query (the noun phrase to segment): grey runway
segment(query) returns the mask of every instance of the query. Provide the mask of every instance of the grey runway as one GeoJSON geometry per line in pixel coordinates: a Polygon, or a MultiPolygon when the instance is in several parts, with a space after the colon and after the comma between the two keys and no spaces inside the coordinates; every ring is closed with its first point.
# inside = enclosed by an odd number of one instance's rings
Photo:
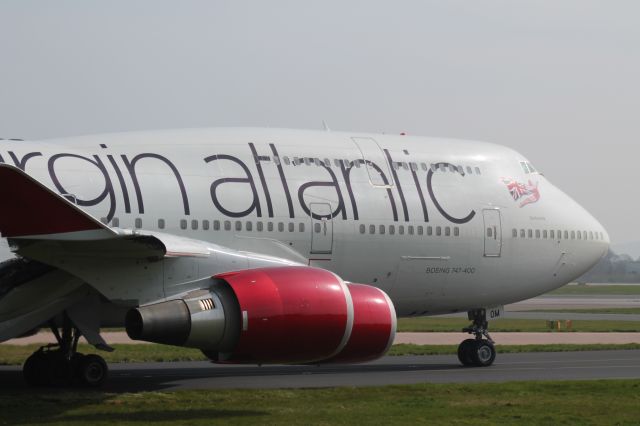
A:
{"type": "MultiPolygon", "coordinates": [[[[110,392],[152,391],[195,389],[219,389],[246,388],[255,389],[278,388],[310,388],[344,386],[367,386],[424,383],[460,383],[551,380],[623,379],[640,379],[640,350],[617,351],[499,354],[495,364],[488,368],[464,368],[459,365],[455,356],[417,356],[385,357],[375,362],[359,365],[297,366],[226,366],[200,362],[112,364],[109,381],[103,390],[110,392]]],[[[0,391],[9,391],[25,387],[19,367],[0,367],[0,391]]]]}

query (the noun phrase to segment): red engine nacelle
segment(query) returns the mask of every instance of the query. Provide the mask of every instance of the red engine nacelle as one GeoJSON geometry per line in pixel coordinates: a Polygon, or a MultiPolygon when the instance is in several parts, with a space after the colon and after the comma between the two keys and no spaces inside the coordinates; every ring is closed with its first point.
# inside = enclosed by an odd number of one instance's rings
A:
{"type": "Polygon", "coordinates": [[[396,315],[392,302],[382,290],[367,285],[347,284],[336,275],[326,270],[306,267],[276,267],[242,271],[215,276],[229,284],[236,294],[242,315],[242,330],[235,350],[220,357],[219,361],[237,363],[247,362],[266,363],[360,362],[368,361],[380,357],[388,350],[394,339],[396,330],[396,315]]]}
{"type": "Polygon", "coordinates": [[[210,289],[191,292],[178,299],[138,308],[130,311],[126,319],[127,332],[133,339],[200,348],[213,361],[226,363],[290,363],[363,362],[378,358],[386,352],[394,340],[396,329],[396,315],[392,302],[384,292],[372,286],[346,283],[336,275],[326,270],[307,267],[273,267],[226,273],[213,277],[214,283],[210,289]]]}

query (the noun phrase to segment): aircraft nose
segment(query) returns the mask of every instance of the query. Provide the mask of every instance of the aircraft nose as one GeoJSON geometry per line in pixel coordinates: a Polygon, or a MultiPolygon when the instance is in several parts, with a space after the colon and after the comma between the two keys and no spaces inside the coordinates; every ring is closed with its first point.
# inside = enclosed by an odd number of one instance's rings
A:
{"type": "Polygon", "coordinates": [[[610,238],[608,233],[602,224],[590,213],[583,209],[583,219],[576,222],[584,224],[583,228],[593,230],[593,239],[589,230],[586,234],[588,240],[576,245],[576,251],[581,260],[581,266],[584,273],[588,271],[594,266],[608,253],[610,244],[610,238]]]}

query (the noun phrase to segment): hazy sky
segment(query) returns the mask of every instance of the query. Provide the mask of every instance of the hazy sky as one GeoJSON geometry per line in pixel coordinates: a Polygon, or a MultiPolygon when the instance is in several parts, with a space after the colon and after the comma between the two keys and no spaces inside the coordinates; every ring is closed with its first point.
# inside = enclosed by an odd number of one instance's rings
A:
{"type": "Polygon", "coordinates": [[[507,145],[523,153],[552,181],[592,212],[607,228],[614,243],[640,241],[640,227],[636,221],[640,198],[635,183],[640,150],[640,2],[575,0],[523,1],[252,1],[51,1],[0,1],[0,137],[37,138],[103,132],[165,128],[221,126],[259,126],[320,128],[323,119],[334,129],[456,137],[484,140],[507,145]]]}

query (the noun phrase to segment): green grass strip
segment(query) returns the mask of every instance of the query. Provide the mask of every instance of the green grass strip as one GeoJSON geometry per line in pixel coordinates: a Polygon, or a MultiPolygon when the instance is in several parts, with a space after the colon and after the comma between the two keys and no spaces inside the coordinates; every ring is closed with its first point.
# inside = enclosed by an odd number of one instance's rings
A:
{"type": "MultiPolygon", "coordinates": [[[[465,318],[435,317],[419,317],[415,318],[402,318],[398,320],[398,332],[459,332],[465,327],[469,326],[470,321],[465,318]]],[[[560,332],[640,332],[640,321],[582,320],[573,320],[571,330],[560,330],[560,332]]],[[[559,332],[555,330],[550,330],[546,320],[538,319],[514,319],[507,318],[503,319],[490,321],[490,332],[559,332]]],[[[556,315],[552,315],[552,319],[563,320],[556,315]]]]}
{"type": "Polygon", "coordinates": [[[209,390],[110,394],[100,392],[32,391],[0,392],[0,423],[27,425],[89,425],[96,426],[117,424],[123,426],[152,423],[156,425],[200,425],[223,424],[261,425],[269,424],[304,425],[360,425],[364,424],[397,425],[419,424],[438,425],[550,425],[569,424],[592,425],[637,425],[640,418],[640,380],[605,380],[601,381],[521,382],[478,384],[425,384],[401,386],[258,390],[209,390]]]}

